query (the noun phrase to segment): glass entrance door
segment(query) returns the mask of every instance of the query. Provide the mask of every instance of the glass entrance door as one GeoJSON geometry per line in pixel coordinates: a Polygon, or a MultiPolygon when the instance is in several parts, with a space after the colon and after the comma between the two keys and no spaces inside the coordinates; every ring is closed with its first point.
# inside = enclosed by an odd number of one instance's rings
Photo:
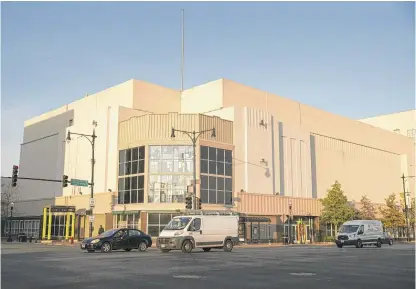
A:
{"type": "Polygon", "coordinates": [[[290,227],[290,231],[289,229],[289,225],[287,224],[285,224],[284,227],[284,234],[285,238],[287,236],[293,243],[297,243],[298,229],[296,224],[291,224],[290,227]]]}

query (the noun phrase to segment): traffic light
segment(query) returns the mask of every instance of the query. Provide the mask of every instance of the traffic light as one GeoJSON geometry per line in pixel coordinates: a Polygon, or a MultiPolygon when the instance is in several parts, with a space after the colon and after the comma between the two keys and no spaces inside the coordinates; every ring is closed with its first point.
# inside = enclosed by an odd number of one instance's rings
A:
{"type": "Polygon", "coordinates": [[[68,185],[68,176],[67,175],[63,175],[62,183],[62,187],[67,187],[68,185]]]}
{"type": "Polygon", "coordinates": [[[197,198],[197,208],[198,210],[202,210],[202,203],[200,198],[197,198]]]}
{"type": "Polygon", "coordinates": [[[186,197],[185,201],[186,207],[186,209],[192,209],[192,198],[193,197],[190,196],[186,197]]]}
{"type": "Polygon", "coordinates": [[[18,166],[16,165],[13,166],[12,179],[12,187],[16,187],[17,186],[18,174],[18,166]]]}

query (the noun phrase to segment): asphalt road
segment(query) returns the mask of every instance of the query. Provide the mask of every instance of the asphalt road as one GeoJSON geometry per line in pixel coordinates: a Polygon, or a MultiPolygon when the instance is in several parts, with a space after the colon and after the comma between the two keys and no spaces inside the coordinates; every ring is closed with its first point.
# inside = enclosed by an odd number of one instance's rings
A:
{"type": "Polygon", "coordinates": [[[312,246],[263,248],[235,248],[233,252],[213,251],[208,253],[196,251],[190,254],[178,252],[163,253],[151,249],[143,253],[137,251],[125,252],[115,252],[107,254],[97,253],[83,253],[77,248],[69,247],[47,246],[35,244],[2,244],[1,289],[45,289],[49,288],[72,289],[94,288],[101,289],[143,289],[164,288],[175,289],[184,288],[207,289],[218,288],[241,289],[265,288],[270,289],[279,288],[292,289],[303,288],[312,289],[335,288],[358,289],[362,288],[389,289],[394,288],[415,289],[415,254],[414,245],[400,244],[378,248],[373,247],[358,249],[354,247],[340,249],[333,247],[312,246]]]}

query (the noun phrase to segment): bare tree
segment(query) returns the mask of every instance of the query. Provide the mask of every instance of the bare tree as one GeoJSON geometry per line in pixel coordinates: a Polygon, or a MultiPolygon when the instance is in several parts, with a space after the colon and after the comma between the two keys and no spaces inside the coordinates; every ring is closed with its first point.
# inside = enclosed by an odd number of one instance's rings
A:
{"type": "Polygon", "coordinates": [[[2,180],[1,187],[1,218],[6,221],[9,216],[10,218],[10,211],[11,203],[17,201],[16,191],[16,187],[12,187],[11,182],[3,182],[3,178],[2,180]]]}

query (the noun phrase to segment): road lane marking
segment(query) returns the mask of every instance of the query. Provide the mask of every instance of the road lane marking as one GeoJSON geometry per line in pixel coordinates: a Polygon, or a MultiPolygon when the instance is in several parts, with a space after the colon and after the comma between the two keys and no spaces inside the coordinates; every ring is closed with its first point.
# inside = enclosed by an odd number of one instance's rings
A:
{"type": "Polygon", "coordinates": [[[196,275],[174,275],[173,278],[182,279],[203,279],[204,277],[196,275]]]}
{"type": "Polygon", "coordinates": [[[290,273],[290,275],[295,276],[314,276],[317,274],[315,273],[290,273]]]}

